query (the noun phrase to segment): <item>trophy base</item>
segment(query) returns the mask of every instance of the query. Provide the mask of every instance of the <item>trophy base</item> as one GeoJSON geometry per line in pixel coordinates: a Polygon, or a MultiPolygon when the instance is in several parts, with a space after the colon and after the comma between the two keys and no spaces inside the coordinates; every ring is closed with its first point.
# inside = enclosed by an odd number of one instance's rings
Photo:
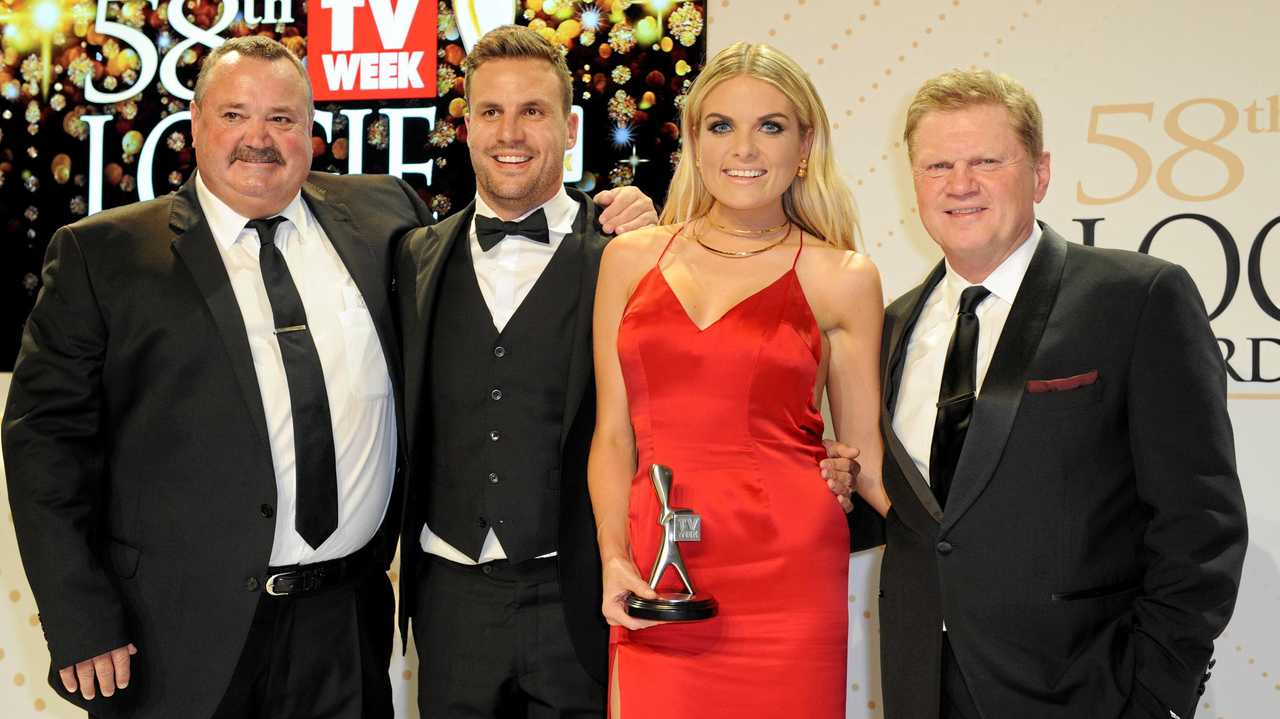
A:
{"type": "Polygon", "coordinates": [[[626,601],[626,611],[630,616],[642,619],[665,621],[694,621],[707,619],[717,615],[718,602],[712,597],[704,594],[672,593],[660,593],[656,599],[646,599],[630,593],[626,601]]]}

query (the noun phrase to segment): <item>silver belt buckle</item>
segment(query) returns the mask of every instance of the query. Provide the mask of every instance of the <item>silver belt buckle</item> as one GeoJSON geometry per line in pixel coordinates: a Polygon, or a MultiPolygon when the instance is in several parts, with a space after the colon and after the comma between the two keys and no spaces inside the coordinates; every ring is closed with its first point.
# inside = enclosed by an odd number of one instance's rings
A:
{"type": "Polygon", "coordinates": [[[289,573],[287,571],[269,576],[264,583],[264,589],[269,596],[288,596],[288,592],[279,592],[275,590],[274,585],[275,580],[289,573]]]}

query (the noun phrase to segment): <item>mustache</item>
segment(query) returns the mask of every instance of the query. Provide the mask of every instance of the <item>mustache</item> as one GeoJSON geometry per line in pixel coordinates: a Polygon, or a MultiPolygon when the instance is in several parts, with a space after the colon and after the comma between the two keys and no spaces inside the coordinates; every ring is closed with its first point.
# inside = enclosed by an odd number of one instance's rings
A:
{"type": "Polygon", "coordinates": [[[239,161],[258,163],[265,163],[284,164],[283,159],[280,153],[275,147],[255,148],[245,146],[241,146],[236,148],[230,159],[232,163],[239,161]]]}

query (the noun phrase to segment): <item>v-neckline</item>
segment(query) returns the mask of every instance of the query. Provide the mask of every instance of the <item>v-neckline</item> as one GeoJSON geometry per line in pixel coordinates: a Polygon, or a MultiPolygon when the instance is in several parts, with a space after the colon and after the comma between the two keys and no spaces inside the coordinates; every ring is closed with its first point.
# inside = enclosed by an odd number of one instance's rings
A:
{"type": "Polygon", "coordinates": [[[745,304],[767,291],[776,286],[788,277],[795,274],[794,265],[772,281],[753,292],[743,297],[718,317],[707,325],[700,327],[688,312],[687,306],[679,296],[669,282],[659,266],[655,265],[652,269],[658,276],[672,298],[680,309],[682,315],[688,323],[698,334],[702,334],[714,327],[745,304]]]}

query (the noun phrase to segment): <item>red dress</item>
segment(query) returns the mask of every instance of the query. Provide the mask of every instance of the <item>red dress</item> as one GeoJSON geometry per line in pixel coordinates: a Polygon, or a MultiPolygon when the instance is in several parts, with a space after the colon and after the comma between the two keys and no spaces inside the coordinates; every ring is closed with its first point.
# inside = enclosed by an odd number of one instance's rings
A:
{"type": "MultiPolygon", "coordinates": [[[[669,465],[675,473],[671,506],[691,509],[702,517],[702,541],[678,544],[696,590],[716,596],[720,613],[710,620],[661,625],[634,632],[615,626],[610,645],[623,719],[658,716],[707,718],[844,717],[847,644],[847,583],[849,540],[845,516],[819,474],[823,420],[812,399],[821,355],[820,331],[792,268],[700,331],[693,323],[656,265],[642,278],[626,306],[619,326],[618,347],[638,453],[638,470],[630,485],[629,534],[636,564],[646,578],[659,546],[658,503],[647,472],[651,462],[669,465]]],[[[682,590],[675,570],[668,569],[658,589],[682,590]]]]}

